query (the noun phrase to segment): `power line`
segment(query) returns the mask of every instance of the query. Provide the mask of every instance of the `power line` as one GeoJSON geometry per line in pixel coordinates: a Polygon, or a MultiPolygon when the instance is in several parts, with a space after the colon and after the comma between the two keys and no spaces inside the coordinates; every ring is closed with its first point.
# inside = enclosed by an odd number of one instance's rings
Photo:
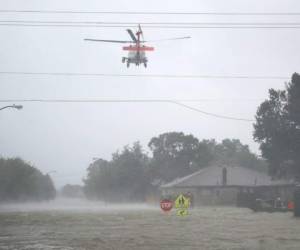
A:
{"type": "Polygon", "coordinates": [[[0,99],[0,102],[18,102],[18,103],[22,102],[55,103],[169,103],[177,105],[196,112],[209,116],[222,119],[239,121],[250,122],[254,122],[254,120],[250,119],[234,117],[207,112],[191,106],[182,103],[179,101],[183,101],[185,100],[159,99],[125,99],[110,99],[112,100],[104,99],[0,99]]]}
{"type": "MultiPolygon", "coordinates": [[[[258,26],[248,26],[244,25],[228,26],[191,26],[183,25],[179,26],[171,25],[145,25],[142,27],[146,28],[165,29],[300,29],[300,26],[295,25],[291,26],[262,26],[264,25],[258,26]]],[[[84,24],[34,24],[26,23],[0,23],[0,26],[21,27],[51,27],[74,28],[136,28],[136,25],[113,25],[91,24],[88,25],[84,24]]]]}
{"type": "Polygon", "coordinates": [[[178,105],[191,110],[194,111],[210,116],[211,116],[222,119],[233,120],[239,121],[254,122],[254,120],[250,119],[240,118],[228,116],[215,114],[213,113],[207,112],[194,107],[192,107],[188,105],[182,103],[176,102],[172,102],[178,105]]]}
{"type": "Polygon", "coordinates": [[[262,26],[271,25],[287,25],[291,26],[300,25],[300,22],[119,22],[97,21],[51,21],[29,20],[0,20],[0,23],[15,23],[36,24],[93,24],[114,25],[139,25],[137,24],[144,25],[242,25],[253,26],[264,25],[262,26]]]}
{"type": "MultiPolygon", "coordinates": [[[[242,98],[244,99],[230,98],[214,98],[216,99],[208,98],[202,98],[200,99],[68,99],[70,100],[64,99],[49,99],[45,101],[50,102],[54,102],[73,103],[71,102],[80,103],[80,102],[87,103],[92,103],[96,102],[103,103],[136,103],[134,102],[141,103],[155,103],[184,102],[194,103],[199,102],[220,102],[224,101],[243,102],[262,101],[265,99],[248,99],[242,98]]],[[[17,99],[19,100],[13,99],[0,99],[0,102],[17,102],[15,101],[24,102],[44,102],[44,100],[40,99],[17,99]]]]}
{"type": "MultiPolygon", "coordinates": [[[[174,101],[174,100],[168,99],[0,99],[0,102],[30,102],[51,103],[169,103],[174,101]]],[[[184,100],[179,99],[181,100],[176,100],[177,101],[182,101],[184,100]]],[[[190,100],[186,100],[184,101],[189,101],[190,100]]]]}
{"type": "Polygon", "coordinates": [[[299,16],[300,12],[204,12],[206,11],[200,12],[181,12],[159,11],[86,11],[64,10],[31,10],[11,9],[0,9],[0,13],[20,13],[43,14],[92,14],[115,15],[202,15],[231,16],[299,16]]]}
{"type": "Polygon", "coordinates": [[[191,75],[183,74],[185,75],[173,74],[115,74],[93,73],[87,73],[65,72],[36,72],[14,71],[0,71],[0,75],[14,75],[37,76],[55,76],[78,77],[115,77],[134,78],[132,77],[141,78],[188,78],[195,79],[199,78],[208,79],[236,79],[269,80],[287,80],[291,77],[279,76],[261,76],[239,75],[191,75]]]}

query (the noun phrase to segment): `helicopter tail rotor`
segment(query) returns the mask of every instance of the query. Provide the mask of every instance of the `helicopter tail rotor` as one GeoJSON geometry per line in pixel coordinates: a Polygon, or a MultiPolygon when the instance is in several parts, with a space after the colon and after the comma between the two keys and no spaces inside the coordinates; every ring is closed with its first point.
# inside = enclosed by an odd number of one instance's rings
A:
{"type": "Polygon", "coordinates": [[[142,29],[140,24],[138,24],[138,32],[141,34],[142,40],[143,43],[145,41],[142,29]]]}

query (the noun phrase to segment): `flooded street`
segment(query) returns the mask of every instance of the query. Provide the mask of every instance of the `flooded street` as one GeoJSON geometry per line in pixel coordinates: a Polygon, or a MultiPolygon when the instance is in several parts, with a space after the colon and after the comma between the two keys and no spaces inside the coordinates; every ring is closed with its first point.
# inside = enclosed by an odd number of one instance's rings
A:
{"type": "Polygon", "coordinates": [[[223,207],[214,208],[206,207],[191,210],[189,216],[183,217],[177,217],[174,210],[168,214],[162,213],[159,208],[142,205],[105,206],[99,203],[88,203],[84,206],[75,206],[71,201],[68,206],[63,207],[56,204],[46,204],[36,207],[28,205],[18,206],[0,206],[0,249],[64,249],[68,250],[101,249],[178,249],[234,249],[281,250],[285,249],[294,250],[300,249],[300,220],[293,217],[292,213],[254,213],[247,209],[223,207]]]}

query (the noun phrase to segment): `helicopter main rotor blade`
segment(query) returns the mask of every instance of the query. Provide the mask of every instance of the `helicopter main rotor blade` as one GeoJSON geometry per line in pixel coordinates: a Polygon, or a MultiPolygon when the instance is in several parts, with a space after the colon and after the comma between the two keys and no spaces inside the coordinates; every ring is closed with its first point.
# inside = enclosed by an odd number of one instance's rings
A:
{"type": "Polygon", "coordinates": [[[134,42],[137,43],[137,40],[134,34],[131,29],[127,29],[127,31],[134,42]]]}
{"type": "Polygon", "coordinates": [[[117,43],[133,43],[132,41],[128,41],[116,40],[107,40],[93,39],[83,39],[86,41],[101,42],[117,43]]]}
{"type": "Polygon", "coordinates": [[[188,39],[192,38],[189,36],[185,36],[187,37],[178,37],[165,39],[153,40],[143,41],[146,42],[158,42],[163,41],[178,40],[184,39],[188,39]]]}

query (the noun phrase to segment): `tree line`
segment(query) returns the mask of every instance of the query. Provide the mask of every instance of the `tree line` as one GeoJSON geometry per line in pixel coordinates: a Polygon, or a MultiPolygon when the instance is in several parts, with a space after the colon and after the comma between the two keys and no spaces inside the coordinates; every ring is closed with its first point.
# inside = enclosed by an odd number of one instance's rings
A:
{"type": "MultiPolygon", "coordinates": [[[[94,199],[99,199],[111,201],[141,201],[145,199],[146,195],[157,190],[159,185],[187,175],[214,164],[223,165],[233,165],[267,172],[275,178],[292,178],[300,180],[300,74],[294,73],[290,82],[286,84],[285,89],[281,90],[270,89],[268,97],[258,108],[255,118],[253,137],[255,141],[259,143],[263,159],[259,157],[250,151],[248,146],[243,144],[237,139],[225,139],[219,143],[213,139],[201,140],[192,135],[187,135],[182,132],[172,132],[164,133],[152,138],[148,144],[148,154],[138,141],[130,146],[125,146],[122,150],[112,153],[112,160],[99,159],[90,164],[87,170],[87,176],[84,180],[84,192],[87,197],[94,199]]],[[[36,168],[18,158],[6,159],[0,157],[0,202],[16,200],[22,201],[35,200],[39,201],[53,199],[56,194],[55,188],[49,175],[44,175],[36,168]]],[[[78,188],[67,187],[66,194],[77,192],[78,188]]]]}
{"type": "Polygon", "coordinates": [[[214,140],[203,140],[201,141],[192,135],[187,135],[182,132],[168,132],[152,138],[148,144],[150,154],[146,153],[139,141],[130,146],[126,146],[120,151],[114,153],[111,160],[99,159],[90,164],[87,170],[87,176],[84,182],[84,191],[87,197],[93,199],[98,199],[110,201],[141,201],[145,199],[146,195],[156,190],[158,186],[177,178],[185,176],[213,164],[227,164],[265,171],[267,170],[267,165],[265,161],[261,159],[250,151],[248,146],[243,144],[237,139],[226,139],[219,143],[214,140]]]}
{"type": "Polygon", "coordinates": [[[148,145],[150,155],[146,153],[138,141],[131,146],[127,146],[113,154],[111,160],[100,159],[90,164],[87,170],[87,176],[84,182],[84,193],[91,198],[107,200],[111,199],[120,201],[121,199],[130,200],[142,200],[146,194],[161,184],[192,173],[202,168],[215,164],[234,165],[267,172],[274,178],[287,178],[300,179],[300,74],[294,73],[289,83],[287,83],[284,90],[278,90],[270,89],[268,98],[259,105],[255,118],[253,137],[255,141],[259,143],[262,154],[262,159],[252,153],[247,145],[243,145],[238,139],[226,139],[219,143],[212,139],[201,141],[192,135],[186,135],[181,132],[175,132],[165,133],[151,139],[148,145]]]}
{"type": "Polygon", "coordinates": [[[19,158],[9,158],[11,159],[0,158],[0,202],[15,201],[40,201],[54,199],[56,194],[56,191],[52,181],[49,175],[44,175],[37,169],[19,158]]]}
{"type": "Polygon", "coordinates": [[[275,178],[291,178],[300,179],[300,98],[300,74],[294,73],[290,82],[286,84],[285,89],[279,90],[270,89],[268,99],[265,100],[259,107],[256,114],[256,121],[254,125],[254,139],[260,144],[260,148],[262,155],[269,163],[269,173],[275,178]]]}

